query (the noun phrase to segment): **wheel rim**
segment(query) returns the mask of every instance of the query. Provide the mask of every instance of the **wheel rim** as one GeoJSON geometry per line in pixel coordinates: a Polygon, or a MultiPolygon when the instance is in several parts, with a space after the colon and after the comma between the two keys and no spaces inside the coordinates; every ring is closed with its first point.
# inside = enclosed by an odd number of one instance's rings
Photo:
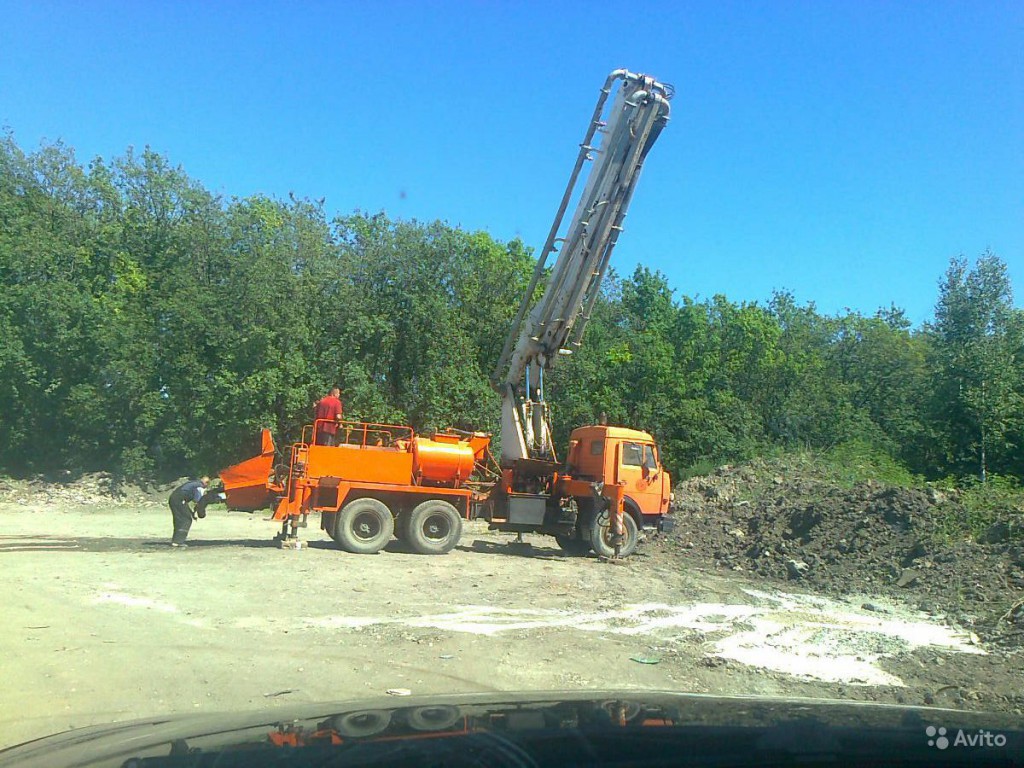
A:
{"type": "MultiPolygon", "coordinates": [[[[603,542],[608,548],[613,548],[610,519],[606,513],[600,519],[600,534],[603,542]]],[[[623,545],[628,544],[630,537],[628,524],[625,520],[629,513],[623,512],[623,545]]]]}
{"type": "Polygon", "coordinates": [[[601,540],[607,547],[611,548],[613,545],[611,541],[611,532],[610,519],[608,513],[603,513],[599,519],[599,527],[601,540]]]}
{"type": "Polygon", "coordinates": [[[355,537],[361,540],[366,541],[374,539],[380,534],[382,527],[380,520],[375,514],[369,513],[364,513],[357,516],[353,523],[352,530],[355,537]]]}
{"type": "Polygon", "coordinates": [[[459,718],[459,710],[454,706],[443,706],[425,707],[414,711],[410,716],[410,724],[419,730],[441,730],[449,727],[459,718]]]}
{"type": "Polygon", "coordinates": [[[371,713],[365,713],[352,716],[348,724],[362,729],[379,727],[381,723],[381,719],[378,715],[371,713]]]}
{"type": "Polygon", "coordinates": [[[447,516],[440,514],[435,514],[427,517],[422,526],[422,530],[424,537],[432,541],[442,541],[448,538],[452,529],[451,523],[447,516]]]}

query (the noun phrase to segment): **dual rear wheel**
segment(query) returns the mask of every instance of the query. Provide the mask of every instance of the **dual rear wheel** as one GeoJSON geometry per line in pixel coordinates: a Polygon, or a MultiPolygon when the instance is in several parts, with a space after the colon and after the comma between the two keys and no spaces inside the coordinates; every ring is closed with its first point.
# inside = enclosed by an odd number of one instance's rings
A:
{"type": "MultiPolygon", "coordinates": [[[[393,710],[365,710],[333,716],[328,723],[340,736],[347,738],[362,738],[375,736],[385,732],[395,719],[393,710]]],[[[462,716],[459,708],[449,705],[431,705],[402,711],[403,719],[413,730],[423,732],[434,732],[447,730],[458,723],[462,716]]]]}
{"type": "Polygon", "coordinates": [[[331,536],[343,550],[357,554],[373,554],[383,549],[395,534],[417,552],[423,554],[444,554],[452,550],[460,539],[462,532],[462,519],[455,507],[448,502],[440,499],[429,499],[419,504],[410,511],[399,516],[397,524],[391,510],[381,500],[370,498],[360,498],[348,502],[337,515],[331,536]]]}

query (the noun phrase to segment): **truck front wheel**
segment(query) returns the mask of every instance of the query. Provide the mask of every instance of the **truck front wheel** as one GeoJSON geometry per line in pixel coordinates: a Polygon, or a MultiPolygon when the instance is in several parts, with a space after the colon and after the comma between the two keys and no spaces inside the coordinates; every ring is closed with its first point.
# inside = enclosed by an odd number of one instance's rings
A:
{"type": "MultiPolygon", "coordinates": [[[[611,542],[611,537],[609,513],[605,510],[595,516],[591,524],[590,535],[591,547],[599,557],[609,558],[614,556],[614,547],[611,542]]],[[[636,550],[638,543],[638,529],[635,521],[630,513],[623,511],[623,520],[625,535],[620,550],[620,557],[628,557],[636,550]]]]}
{"type": "Polygon", "coordinates": [[[392,538],[394,531],[394,518],[387,506],[379,500],[370,498],[360,498],[347,503],[336,517],[333,537],[343,550],[357,554],[372,554],[380,551],[392,538]]]}
{"type": "Polygon", "coordinates": [[[452,550],[460,540],[462,532],[462,519],[455,507],[448,502],[438,499],[432,499],[417,505],[410,514],[406,528],[408,544],[417,552],[423,554],[444,554],[452,550]]]}

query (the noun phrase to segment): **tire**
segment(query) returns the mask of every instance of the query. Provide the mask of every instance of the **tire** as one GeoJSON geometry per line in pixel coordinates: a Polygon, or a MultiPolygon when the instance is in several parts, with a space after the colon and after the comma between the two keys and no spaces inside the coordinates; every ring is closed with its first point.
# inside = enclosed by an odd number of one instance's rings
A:
{"type": "Polygon", "coordinates": [[[635,719],[641,713],[642,707],[638,702],[632,701],[623,701],[611,700],[602,702],[601,707],[613,718],[618,716],[620,707],[624,708],[624,720],[628,723],[635,719]]]}
{"type": "MultiPolygon", "coordinates": [[[[598,556],[609,558],[614,556],[614,548],[610,542],[610,531],[609,512],[605,510],[595,516],[591,524],[589,540],[594,551],[598,556]]],[[[628,511],[623,511],[623,522],[625,529],[625,535],[620,552],[620,557],[628,557],[636,550],[638,542],[638,529],[635,521],[628,511]]]]}
{"type": "Polygon", "coordinates": [[[434,731],[442,731],[450,728],[458,722],[461,716],[460,711],[457,707],[449,705],[419,707],[411,710],[407,714],[407,722],[412,729],[425,732],[434,731]]]}
{"type": "Polygon", "coordinates": [[[379,734],[387,729],[391,721],[391,712],[387,710],[367,710],[359,712],[355,712],[334,716],[330,721],[331,727],[341,736],[351,738],[367,737],[379,734]]]}
{"type": "Polygon", "coordinates": [[[415,507],[409,517],[407,528],[407,543],[417,552],[423,554],[445,554],[452,550],[459,541],[462,533],[462,519],[455,507],[448,502],[438,499],[432,499],[423,502],[415,507]]]}
{"type": "Polygon", "coordinates": [[[394,518],[388,507],[380,501],[372,498],[360,498],[347,503],[339,513],[335,522],[333,538],[343,550],[356,554],[372,554],[380,551],[392,538],[394,531],[394,518]]]}
{"type": "Polygon", "coordinates": [[[590,543],[582,538],[578,532],[571,536],[562,534],[554,535],[558,545],[567,555],[574,556],[583,556],[588,554],[591,550],[590,543]]]}

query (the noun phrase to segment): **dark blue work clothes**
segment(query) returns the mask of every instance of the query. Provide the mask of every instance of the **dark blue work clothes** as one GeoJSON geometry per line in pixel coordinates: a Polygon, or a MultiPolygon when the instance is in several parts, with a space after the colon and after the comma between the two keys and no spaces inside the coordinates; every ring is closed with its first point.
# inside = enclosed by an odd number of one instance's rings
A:
{"type": "Polygon", "coordinates": [[[173,527],[172,544],[184,544],[191,526],[193,518],[192,510],[189,506],[190,502],[198,504],[207,490],[201,480],[191,480],[175,488],[169,496],[169,505],[172,513],[173,527]]]}

